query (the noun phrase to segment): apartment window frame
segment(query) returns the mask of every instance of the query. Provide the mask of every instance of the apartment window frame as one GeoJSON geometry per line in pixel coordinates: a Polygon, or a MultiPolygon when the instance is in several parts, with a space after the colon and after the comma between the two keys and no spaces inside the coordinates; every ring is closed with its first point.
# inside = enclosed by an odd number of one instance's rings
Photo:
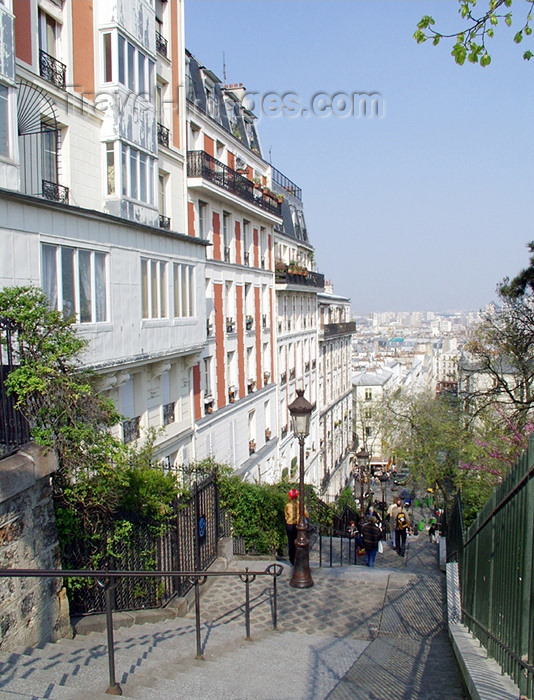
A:
{"type": "Polygon", "coordinates": [[[143,321],[164,319],[168,319],[168,288],[167,290],[168,261],[154,258],[149,258],[141,257],[141,313],[143,321]]]}
{"type": "Polygon", "coordinates": [[[79,247],[43,242],[41,246],[41,277],[42,287],[50,302],[51,307],[62,312],[67,319],[74,314],[77,325],[107,323],[109,318],[109,283],[108,278],[109,256],[107,252],[79,247]]]}
{"type": "Polygon", "coordinates": [[[195,266],[187,263],[175,263],[173,265],[173,300],[174,304],[173,309],[174,318],[192,318],[196,317],[195,280],[195,266]]]}
{"type": "Polygon", "coordinates": [[[150,102],[155,88],[155,62],[147,53],[143,51],[129,39],[115,29],[102,32],[101,50],[102,54],[102,78],[103,84],[109,84],[116,83],[122,85],[129,90],[136,93],[138,97],[150,102]]]}
{"type": "Polygon", "coordinates": [[[10,158],[11,149],[10,138],[10,92],[9,87],[1,83],[0,84],[0,158],[10,158]]]}
{"type": "Polygon", "coordinates": [[[157,160],[152,155],[126,143],[120,141],[121,147],[121,187],[116,189],[122,191],[122,195],[142,204],[153,207],[155,205],[154,198],[154,183],[155,171],[157,160]]]}

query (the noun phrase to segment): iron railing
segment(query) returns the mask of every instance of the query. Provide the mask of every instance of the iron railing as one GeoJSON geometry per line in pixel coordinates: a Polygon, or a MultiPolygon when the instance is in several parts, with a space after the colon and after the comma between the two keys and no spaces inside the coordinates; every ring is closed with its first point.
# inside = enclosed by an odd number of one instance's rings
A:
{"type": "Polygon", "coordinates": [[[0,317],[0,443],[0,458],[4,458],[17,452],[19,448],[30,440],[30,427],[28,422],[20,412],[15,407],[16,400],[14,396],[8,394],[5,383],[8,376],[16,367],[16,361],[18,349],[18,341],[15,327],[10,320],[0,317]]]}
{"type": "Polygon", "coordinates": [[[152,571],[102,570],[69,570],[65,569],[47,570],[21,569],[0,569],[0,577],[19,578],[33,577],[44,578],[93,578],[102,591],[105,601],[109,681],[106,694],[122,695],[122,689],[116,679],[115,647],[113,629],[114,594],[116,595],[117,583],[122,579],[130,580],[139,585],[139,580],[176,578],[187,579],[190,587],[195,586],[195,609],[196,659],[204,659],[202,650],[200,603],[200,586],[206,583],[208,578],[237,577],[245,584],[245,601],[244,605],[246,641],[252,641],[250,630],[250,585],[259,576],[270,576],[272,580],[271,615],[273,629],[277,630],[277,579],[283,571],[281,564],[271,564],[262,571],[250,571],[248,567],[241,571],[229,571],[215,572],[192,570],[152,571]]]}
{"type": "Polygon", "coordinates": [[[324,324],[321,330],[325,338],[330,337],[341,335],[351,334],[356,332],[356,326],[354,321],[348,321],[350,322],[338,323],[330,323],[324,324]]]}
{"type": "Polygon", "coordinates": [[[496,659],[505,673],[510,675],[525,696],[531,697],[534,689],[534,576],[534,437],[531,436],[529,447],[493,493],[468,530],[464,534],[461,504],[457,501],[449,517],[448,542],[448,559],[458,559],[459,566],[462,606],[462,620],[491,656],[496,659]]]}
{"type": "Polygon", "coordinates": [[[171,224],[171,219],[168,217],[164,215],[159,215],[159,227],[162,229],[166,230],[170,230],[171,224]]]}
{"type": "Polygon", "coordinates": [[[63,204],[68,204],[69,200],[69,188],[54,182],[42,180],[42,193],[45,198],[49,200],[59,202],[63,204]]]}
{"type": "MultiPolygon", "coordinates": [[[[113,557],[106,559],[111,567],[117,570],[136,570],[152,568],[162,571],[181,570],[192,570],[205,571],[216,559],[218,542],[221,536],[218,492],[214,475],[209,475],[198,484],[194,482],[191,489],[191,495],[176,502],[173,517],[161,535],[154,534],[149,525],[142,521],[131,523],[132,529],[128,538],[119,537],[113,527],[103,533],[104,540],[113,541],[113,557]]],[[[141,583],[129,578],[121,581],[117,586],[115,596],[116,609],[123,611],[165,606],[174,595],[184,596],[190,588],[190,583],[185,579],[176,579],[170,575],[158,581],[146,577],[141,583]]],[[[71,614],[82,615],[104,612],[105,603],[102,590],[95,586],[73,586],[67,581],[71,614]]],[[[93,544],[78,539],[63,555],[63,564],[69,569],[80,569],[93,559],[95,553],[93,544]]]]}
{"type": "Polygon", "coordinates": [[[156,51],[161,55],[167,58],[168,52],[168,41],[157,31],[155,32],[156,46],[156,51]]]}
{"type": "Polygon", "coordinates": [[[66,89],[66,65],[44,51],[40,50],[39,54],[40,68],[40,76],[53,84],[60,89],[66,89]]]}
{"type": "Polygon", "coordinates": [[[169,138],[170,130],[159,122],[157,125],[157,136],[158,144],[169,148],[169,138]]]}
{"type": "Polygon", "coordinates": [[[253,182],[236,171],[219,161],[209,154],[203,151],[189,151],[187,155],[187,173],[189,178],[200,177],[209,181],[255,206],[276,216],[281,217],[280,204],[275,196],[267,192],[262,193],[254,188],[253,182]]]}
{"type": "Polygon", "coordinates": [[[302,192],[301,188],[297,187],[291,180],[284,175],[278,170],[273,167],[271,168],[272,174],[272,180],[279,185],[288,193],[296,197],[297,199],[302,200],[302,192]]]}
{"type": "Polygon", "coordinates": [[[287,268],[285,269],[280,265],[275,271],[275,284],[288,284],[318,288],[324,288],[324,276],[325,275],[308,270],[306,270],[304,274],[298,274],[290,272],[287,268]]]}

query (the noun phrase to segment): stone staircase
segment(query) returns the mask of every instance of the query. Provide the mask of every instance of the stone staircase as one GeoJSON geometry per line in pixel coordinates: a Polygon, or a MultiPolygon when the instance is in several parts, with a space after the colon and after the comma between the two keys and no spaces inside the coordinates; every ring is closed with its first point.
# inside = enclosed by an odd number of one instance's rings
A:
{"type": "MultiPolygon", "coordinates": [[[[203,660],[196,659],[196,640],[194,608],[186,616],[120,628],[114,631],[116,678],[125,697],[145,700],[204,699],[230,700],[254,698],[304,700],[331,698],[400,698],[459,700],[465,698],[447,638],[444,609],[444,578],[437,565],[437,548],[423,536],[410,538],[407,557],[402,559],[388,546],[372,570],[362,564],[319,568],[316,559],[317,548],[310,558],[314,587],[302,590],[289,587],[291,568],[287,565],[278,581],[278,630],[273,630],[269,577],[259,577],[250,585],[252,642],[245,639],[244,584],[236,577],[216,578],[201,599],[201,633],[203,660]]],[[[20,653],[0,653],[0,699],[101,700],[109,684],[106,632],[94,632],[20,653]]],[[[230,568],[262,570],[270,561],[231,560],[230,568]]]]}

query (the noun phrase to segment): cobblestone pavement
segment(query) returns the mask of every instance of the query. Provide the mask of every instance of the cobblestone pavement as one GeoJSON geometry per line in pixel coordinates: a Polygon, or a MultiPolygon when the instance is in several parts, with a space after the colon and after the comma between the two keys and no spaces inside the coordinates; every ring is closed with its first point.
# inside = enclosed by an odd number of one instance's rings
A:
{"type": "MultiPolygon", "coordinates": [[[[296,590],[289,585],[292,569],[288,562],[280,562],[285,568],[277,581],[278,601],[278,630],[272,630],[272,579],[258,576],[250,585],[251,614],[250,627],[252,642],[245,639],[245,583],[231,577],[212,579],[200,601],[201,649],[205,660],[195,660],[196,639],[194,609],[185,617],[122,628],[115,631],[117,676],[125,698],[144,700],[322,700],[465,700],[465,696],[448,637],[445,620],[445,578],[438,565],[438,549],[425,534],[408,538],[407,555],[402,559],[387,545],[372,569],[362,564],[339,566],[340,552],[332,553],[333,567],[319,567],[317,546],[310,557],[314,587],[296,590]]],[[[98,700],[104,697],[107,668],[106,633],[95,633],[17,654],[0,654],[0,699],[98,700]]],[[[231,560],[229,567],[235,570],[263,570],[272,560],[231,560]]]]}

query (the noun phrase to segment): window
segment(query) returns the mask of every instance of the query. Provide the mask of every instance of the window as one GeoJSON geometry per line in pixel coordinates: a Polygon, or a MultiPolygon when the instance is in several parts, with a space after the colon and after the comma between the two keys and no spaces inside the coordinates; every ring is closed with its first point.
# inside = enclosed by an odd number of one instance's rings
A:
{"type": "Polygon", "coordinates": [[[195,314],[194,301],[194,267],[191,265],[175,263],[173,269],[174,314],[174,317],[193,317],[195,314]]]}
{"type": "Polygon", "coordinates": [[[227,212],[223,212],[223,235],[224,257],[224,262],[230,262],[230,235],[231,215],[227,212]]]}
{"type": "Polygon", "coordinates": [[[106,146],[106,170],[107,190],[107,194],[111,195],[116,193],[115,184],[115,163],[114,144],[109,142],[106,146]]]}
{"type": "Polygon", "coordinates": [[[198,210],[199,232],[199,238],[205,238],[206,230],[206,221],[207,205],[205,202],[199,201],[198,204],[198,210]]]}
{"type": "Polygon", "coordinates": [[[5,85],[0,85],[0,156],[9,157],[9,135],[8,126],[9,122],[8,115],[9,117],[8,110],[9,106],[8,99],[8,89],[5,85]]]}
{"type": "Polygon", "coordinates": [[[365,400],[368,401],[372,400],[372,389],[365,389],[365,400]]]}
{"type": "Polygon", "coordinates": [[[154,177],[155,159],[126,144],[122,144],[122,157],[121,169],[122,185],[121,190],[123,195],[128,196],[134,199],[153,205],[154,201],[154,177]]]}
{"type": "Polygon", "coordinates": [[[42,244],[42,287],[49,299],[52,307],[63,312],[66,318],[75,314],[78,323],[106,322],[107,318],[107,283],[106,276],[107,254],[99,252],[62,246],[42,244]]]}
{"type": "Polygon", "coordinates": [[[162,318],[167,318],[167,288],[166,275],[167,263],[163,261],[141,259],[141,266],[142,306],[142,316],[145,319],[162,318]]]}
{"type": "Polygon", "coordinates": [[[56,44],[58,33],[58,26],[55,20],[49,15],[39,9],[39,49],[53,57],[57,57],[56,44]]]}
{"type": "Polygon", "coordinates": [[[106,33],[103,35],[104,61],[104,83],[112,82],[113,73],[112,58],[112,37],[111,33],[106,33]]]}
{"type": "Polygon", "coordinates": [[[103,79],[104,83],[117,82],[150,101],[154,79],[154,62],[134,45],[126,40],[120,33],[108,31],[102,34],[103,48],[103,79]]]}

